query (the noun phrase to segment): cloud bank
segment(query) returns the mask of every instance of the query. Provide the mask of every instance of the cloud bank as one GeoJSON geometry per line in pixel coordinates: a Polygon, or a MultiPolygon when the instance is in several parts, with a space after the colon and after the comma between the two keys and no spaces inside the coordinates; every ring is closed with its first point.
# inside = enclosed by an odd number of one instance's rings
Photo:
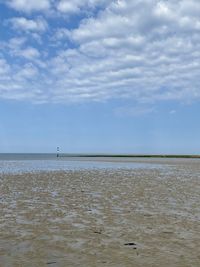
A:
{"type": "Polygon", "coordinates": [[[135,0],[101,1],[97,0],[55,1],[45,0],[39,1],[11,0],[6,2],[6,7],[15,13],[10,18],[6,17],[2,23],[4,31],[10,32],[11,37],[7,36],[0,41],[0,97],[4,99],[11,99],[26,100],[38,103],[52,102],[57,103],[65,103],[85,101],[106,101],[112,99],[126,99],[141,103],[149,103],[160,101],[174,100],[184,102],[198,100],[200,96],[200,2],[196,0],[170,0],[166,1],[150,0],[135,0]],[[16,17],[16,11],[22,12],[16,17]]]}

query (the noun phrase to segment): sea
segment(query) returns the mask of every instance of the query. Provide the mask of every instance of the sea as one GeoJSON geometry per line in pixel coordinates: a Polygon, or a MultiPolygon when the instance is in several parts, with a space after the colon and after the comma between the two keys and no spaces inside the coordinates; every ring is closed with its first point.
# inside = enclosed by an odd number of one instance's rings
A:
{"type": "Polygon", "coordinates": [[[73,170],[96,169],[118,169],[153,168],[157,168],[162,167],[162,164],[157,164],[150,162],[140,162],[134,161],[128,158],[111,158],[113,157],[105,158],[100,158],[73,156],[61,156],[57,157],[57,154],[53,153],[0,153],[0,173],[24,173],[29,172],[52,171],[62,171],[73,170]]]}

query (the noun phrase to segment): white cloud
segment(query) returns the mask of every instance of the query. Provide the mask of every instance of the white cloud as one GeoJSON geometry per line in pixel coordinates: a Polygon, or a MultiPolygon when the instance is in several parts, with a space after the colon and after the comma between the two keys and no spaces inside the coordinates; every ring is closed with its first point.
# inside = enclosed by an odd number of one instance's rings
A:
{"type": "Polygon", "coordinates": [[[50,7],[50,1],[48,0],[7,0],[7,3],[10,7],[19,11],[27,12],[28,13],[34,11],[41,11],[48,10],[50,7]]]}
{"type": "Polygon", "coordinates": [[[199,17],[200,9],[200,7],[199,0],[189,0],[191,1],[186,0],[182,0],[180,3],[180,10],[181,14],[188,16],[192,16],[192,17],[196,16],[199,17]]]}
{"type": "Polygon", "coordinates": [[[70,31],[68,29],[64,28],[60,28],[56,29],[55,33],[52,38],[52,40],[59,41],[59,40],[70,39],[71,35],[70,31]]]}
{"type": "Polygon", "coordinates": [[[29,32],[27,31],[36,32],[42,32],[46,30],[48,26],[46,21],[44,19],[40,18],[34,19],[36,20],[27,19],[24,17],[14,17],[16,18],[9,19],[8,22],[11,23],[12,27],[17,30],[24,31],[29,32]]]}
{"type": "Polygon", "coordinates": [[[82,11],[87,12],[96,8],[108,6],[110,2],[113,2],[110,0],[61,0],[58,2],[57,9],[58,11],[62,13],[71,14],[82,12],[82,11]]]}
{"type": "Polygon", "coordinates": [[[27,39],[25,38],[13,38],[8,42],[9,43],[3,46],[5,46],[4,48],[10,56],[15,57],[22,57],[27,59],[30,60],[38,59],[40,57],[40,53],[36,48],[29,46],[26,45],[27,39]]]}
{"type": "Polygon", "coordinates": [[[39,51],[35,48],[32,47],[28,47],[24,49],[19,51],[18,54],[18,56],[21,56],[28,59],[34,59],[39,57],[40,55],[39,51]]]}
{"type": "Polygon", "coordinates": [[[57,7],[58,11],[65,13],[76,13],[80,11],[78,3],[70,1],[60,1],[57,7]]]}
{"type": "Polygon", "coordinates": [[[31,101],[33,98],[36,102],[36,98],[41,99],[42,101],[42,96],[40,96],[40,89],[37,83],[38,76],[38,71],[37,67],[32,64],[26,64],[18,66],[18,65],[13,63],[11,64],[8,63],[5,58],[0,58],[0,97],[4,99],[11,99],[18,100],[27,99],[31,101]]]}
{"type": "Polygon", "coordinates": [[[0,75],[1,79],[3,76],[8,74],[10,70],[10,67],[8,63],[7,63],[5,59],[1,58],[0,59],[0,75]]]}
{"type": "Polygon", "coordinates": [[[27,38],[21,37],[14,37],[10,39],[8,45],[8,46],[11,50],[18,49],[18,48],[23,46],[27,40],[25,39],[27,38]]]}
{"type": "Polygon", "coordinates": [[[35,78],[38,74],[38,70],[36,66],[31,63],[27,64],[25,64],[22,69],[18,70],[18,73],[17,71],[15,79],[19,80],[24,79],[31,79],[35,78]]]}

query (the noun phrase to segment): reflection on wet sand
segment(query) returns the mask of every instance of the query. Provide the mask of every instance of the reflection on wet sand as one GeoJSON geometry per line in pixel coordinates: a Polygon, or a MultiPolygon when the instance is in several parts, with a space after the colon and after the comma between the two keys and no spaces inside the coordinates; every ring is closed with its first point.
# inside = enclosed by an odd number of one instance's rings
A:
{"type": "Polygon", "coordinates": [[[165,168],[139,169],[118,169],[80,170],[61,172],[49,172],[9,175],[0,175],[0,266],[4,267],[17,266],[23,267],[28,266],[32,267],[39,266],[116,266],[124,267],[142,266],[163,266],[178,267],[199,266],[200,260],[200,210],[199,206],[200,200],[200,168],[198,164],[174,164],[165,168]]]}

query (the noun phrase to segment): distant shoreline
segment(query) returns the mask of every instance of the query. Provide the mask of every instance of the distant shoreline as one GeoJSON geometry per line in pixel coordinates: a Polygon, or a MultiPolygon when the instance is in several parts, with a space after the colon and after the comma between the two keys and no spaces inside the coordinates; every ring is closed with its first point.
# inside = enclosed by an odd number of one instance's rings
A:
{"type": "Polygon", "coordinates": [[[72,153],[63,153],[59,152],[61,153],[0,153],[0,160],[13,160],[17,159],[21,160],[32,159],[47,159],[64,158],[68,159],[70,158],[95,159],[99,158],[100,159],[104,159],[102,158],[109,159],[113,158],[120,159],[138,159],[136,158],[145,159],[151,158],[154,159],[200,159],[200,153],[199,155],[187,154],[93,154],[87,153],[83,154],[83,153],[78,154],[72,153]]]}
{"type": "Polygon", "coordinates": [[[99,157],[100,158],[136,158],[200,158],[200,155],[172,155],[168,154],[164,155],[160,154],[133,154],[135,155],[129,154],[131,155],[127,154],[64,154],[60,153],[59,156],[60,157],[80,157],[84,158],[86,157],[95,158],[99,157]]]}

